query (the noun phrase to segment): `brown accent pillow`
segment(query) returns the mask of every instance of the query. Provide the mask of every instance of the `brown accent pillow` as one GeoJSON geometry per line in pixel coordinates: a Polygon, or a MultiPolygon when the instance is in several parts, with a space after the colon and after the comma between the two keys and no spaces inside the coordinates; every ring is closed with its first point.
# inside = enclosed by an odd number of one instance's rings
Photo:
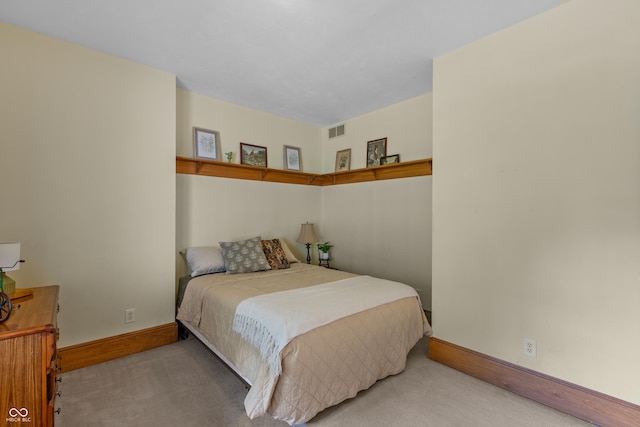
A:
{"type": "Polygon", "coordinates": [[[269,240],[262,240],[261,242],[262,248],[266,258],[269,265],[273,270],[280,269],[286,269],[290,267],[290,266],[285,253],[280,243],[279,239],[273,239],[269,240]]]}

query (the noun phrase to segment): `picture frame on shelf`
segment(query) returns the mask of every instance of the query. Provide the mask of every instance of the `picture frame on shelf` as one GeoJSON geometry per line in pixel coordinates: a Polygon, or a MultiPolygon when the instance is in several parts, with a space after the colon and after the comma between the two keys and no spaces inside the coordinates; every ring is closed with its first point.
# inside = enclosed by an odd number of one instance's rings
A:
{"type": "Polygon", "coordinates": [[[387,142],[387,137],[366,142],[367,144],[367,158],[366,167],[371,167],[380,165],[380,158],[386,156],[387,142]]]}
{"type": "Polygon", "coordinates": [[[400,163],[400,155],[398,154],[395,154],[387,156],[382,156],[380,159],[380,165],[385,165],[389,164],[400,163]]]}
{"type": "Polygon", "coordinates": [[[220,133],[217,131],[197,127],[193,127],[194,158],[221,161],[221,154],[220,133]]]}
{"type": "Polygon", "coordinates": [[[283,145],[283,164],[285,170],[302,171],[302,167],[301,148],[287,145],[283,145]]]}
{"type": "Polygon", "coordinates": [[[241,164],[245,165],[261,167],[268,168],[267,153],[267,148],[263,146],[254,145],[241,142],[240,145],[241,164]]]}
{"type": "Polygon", "coordinates": [[[350,170],[351,162],[351,148],[340,150],[336,152],[335,168],[335,172],[346,171],[350,170]]]}

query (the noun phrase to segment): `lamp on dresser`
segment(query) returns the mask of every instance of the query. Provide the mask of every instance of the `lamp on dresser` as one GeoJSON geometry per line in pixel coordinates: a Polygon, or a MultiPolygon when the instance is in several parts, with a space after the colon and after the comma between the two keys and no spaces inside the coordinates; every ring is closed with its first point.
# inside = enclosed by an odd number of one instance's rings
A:
{"type": "Polygon", "coordinates": [[[11,302],[8,294],[15,292],[15,282],[12,283],[12,289],[7,289],[5,294],[4,284],[5,282],[5,272],[17,270],[19,269],[19,264],[25,261],[20,259],[20,243],[0,243],[0,323],[4,322],[10,316],[12,308],[11,302]]]}
{"type": "Polygon", "coordinates": [[[311,263],[310,248],[311,244],[319,241],[314,228],[314,224],[309,224],[310,223],[301,224],[300,234],[297,239],[297,242],[305,244],[307,249],[307,263],[309,264],[311,263]]]}

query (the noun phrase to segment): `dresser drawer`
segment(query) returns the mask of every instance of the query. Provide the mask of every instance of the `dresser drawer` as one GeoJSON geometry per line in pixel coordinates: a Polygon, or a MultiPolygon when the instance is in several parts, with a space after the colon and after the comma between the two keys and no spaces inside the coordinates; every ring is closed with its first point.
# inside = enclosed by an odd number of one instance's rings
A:
{"type": "Polygon", "coordinates": [[[19,300],[9,318],[0,325],[0,396],[0,414],[7,419],[7,423],[13,425],[53,426],[53,407],[56,395],[56,377],[58,368],[57,351],[57,336],[58,286],[48,286],[34,289],[33,295],[19,300]]]}

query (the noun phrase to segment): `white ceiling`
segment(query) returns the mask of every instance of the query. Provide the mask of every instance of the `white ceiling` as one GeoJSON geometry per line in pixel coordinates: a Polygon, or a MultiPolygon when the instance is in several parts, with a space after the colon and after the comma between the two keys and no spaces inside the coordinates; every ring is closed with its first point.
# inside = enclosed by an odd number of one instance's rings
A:
{"type": "Polygon", "coordinates": [[[319,126],[334,124],[431,91],[433,58],[563,3],[568,0],[171,0],[1,0],[0,5],[0,20],[176,74],[178,87],[213,97],[319,126]]]}

